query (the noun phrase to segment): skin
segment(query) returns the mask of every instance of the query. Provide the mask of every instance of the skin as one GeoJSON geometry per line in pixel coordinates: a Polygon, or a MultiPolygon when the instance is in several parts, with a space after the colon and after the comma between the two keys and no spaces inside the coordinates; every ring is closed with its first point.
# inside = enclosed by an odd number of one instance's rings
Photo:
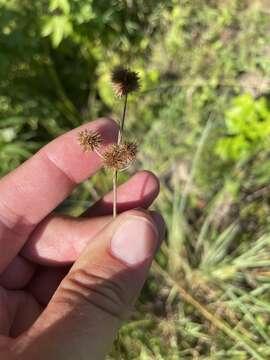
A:
{"type": "MultiPolygon", "coordinates": [[[[78,218],[56,215],[53,211],[74,189],[76,185],[90,177],[100,169],[102,165],[98,156],[94,153],[83,153],[77,143],[77,133],[85,128],[100,131],[106,145],[117,140],[117,126],[113,120],[103,118],[84,125],[63,135],[47,145],[17,169],[0,180],[0,358],[10,360],[25,359],[90,359],[103,359],[110,349],[121,323],[128,318],[145,280],[150,265],[163,237],[164,231],[164,222],[158,213],[146,210],[158,195],[159,185],[157,178],[149,172],[145,171],[138,172],[118,189],[118,209],[120,214],[114,221],[111,216],[112,210],[112,193],[107,194],[78,218]],[[147,250],[152,249],[144,261],[132,265],[116,255],[112,250],[112,239],[123,224],[134,220],[149,224],[152,229],[144,233],[147,250]]],[[[130,247],[136,247],[140,241],[132,241],[132,231],[126,234],[127,244],[130,239],[130,247]]]]}

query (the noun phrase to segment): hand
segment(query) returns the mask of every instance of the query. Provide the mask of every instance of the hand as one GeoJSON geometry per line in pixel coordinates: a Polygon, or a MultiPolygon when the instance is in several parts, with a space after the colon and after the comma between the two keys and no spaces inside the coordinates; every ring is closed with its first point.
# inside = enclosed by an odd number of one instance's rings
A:
{"type": "MultiPolygon", "coordinates": [[[[77,143],[78,128],[58,138],[46,146],[17,169],[0,180],[0,359],[45,360],[103,359],[110,349],[114,338],[123,320],[127,318],[145,280],[150,264],[163,236],[164,226],[161,216],[157,213],[144,210],[129,210],[136,207],[147,208],[157,196],[159,189],[158,181],[152,174],[145,171],[138,173],[118,188],[118,210],[122,213],[112,222],[112,193],[108,194],[78,218],[57,215],[52,213],[55,207],[65,199],[77,185],[96,172],[101,166],[99,157],[94,153],[83,153],[77,143]]],[[[117,139],[117,125],[111,120],[105,118],[80,127],[99,131],[107,144],[117,139]]]]}

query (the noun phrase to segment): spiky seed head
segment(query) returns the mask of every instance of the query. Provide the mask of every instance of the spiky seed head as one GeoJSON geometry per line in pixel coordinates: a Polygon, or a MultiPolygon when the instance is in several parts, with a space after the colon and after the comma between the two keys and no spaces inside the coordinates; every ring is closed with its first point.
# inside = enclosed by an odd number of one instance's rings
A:
{"type": "Polygon", "coordinates": [[[108,146],[106,150],[103,154],[104,160],[103,162],[105,167],[108,168],[115,170],[120,170],[125,168],[130,165],[131,162],[135,159],[137,151],[137,147],[135,144],[131,143],[125,143],[123,144],[112,144],[108,146]]]}
{"type": "Polygon", "coordinates": [[[81,131],[78,134],[78,141],[81,147],[84,152],[91,151],[92,151],[97,148],[99,148],[102,142],[102,140],[101,135],[97,132],[86,129],[81,131]]]}
{"type": "Polygon", "coordinates": [[[134,142],[126,142],[122,145],[124,145],[128,161],[131,162],[135,159],[138,151],[138,147],[136,143],[134,142]]]}
{"type": "Polygon", "coordinates": [[[128,159],[127,158],[125,150],[122,144],[118,145],[119,144],[113,144],[109,146],[103,154],[104,158],[104,162],[103,162],[105,167],[108,168],[116,170],[120,170],[125,167],[127,166],[128,159]]]}
{"type": "Polygon", "coordinates": [[[128,94],[129,93],[138,90],[140,86],[139,81],[139,77],[138,73],[122,67],[117,67],[113,70],[112,75],[112,85],[115,92],[118,97],[121,97],[128,94]]]}

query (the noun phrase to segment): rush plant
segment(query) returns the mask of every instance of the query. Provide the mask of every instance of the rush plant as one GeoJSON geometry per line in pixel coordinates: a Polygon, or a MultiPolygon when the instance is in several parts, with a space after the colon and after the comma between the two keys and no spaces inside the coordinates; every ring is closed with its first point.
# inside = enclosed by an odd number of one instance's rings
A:
{"type": "Polygon", "coordinates": [[[78,141],[83,151],[95,151],[102,160],[105,168],[112,170],[113,174],[112,176],[113,180],[113,217],[117,217],[117,178],[118,172],[126,170],[136,158],[137,150],[137,144],[135,143],[124,140],[124,127],[127,109],[128,94],[139,89],[139,77],[138,73],[122,67],[116,67],[112,73],[112,86],[117,97],[124,98],[124,103],[122,115],[119,124],[119,129],[117,142],[108,146],[101,153],[102,139],[101,134],[86,129],[78,133],[78,141]]]}

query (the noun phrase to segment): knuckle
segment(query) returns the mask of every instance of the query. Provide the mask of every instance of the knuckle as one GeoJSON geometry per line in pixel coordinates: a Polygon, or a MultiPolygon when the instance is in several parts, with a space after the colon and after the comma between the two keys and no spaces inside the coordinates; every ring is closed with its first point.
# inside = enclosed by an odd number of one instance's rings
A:
{"type": "Polygon", "coordinates": [[[125,319],[128,306],[124,298],[124,287],[118,279],[117,280],[106,276],[98,271],[82,269],[76,269],[71,272],[65,283],[61,286],[62,300],[69,303],[74,306],[75,305],[82,306],[84,305],[97,308],[121,320],[125,319]]]}

